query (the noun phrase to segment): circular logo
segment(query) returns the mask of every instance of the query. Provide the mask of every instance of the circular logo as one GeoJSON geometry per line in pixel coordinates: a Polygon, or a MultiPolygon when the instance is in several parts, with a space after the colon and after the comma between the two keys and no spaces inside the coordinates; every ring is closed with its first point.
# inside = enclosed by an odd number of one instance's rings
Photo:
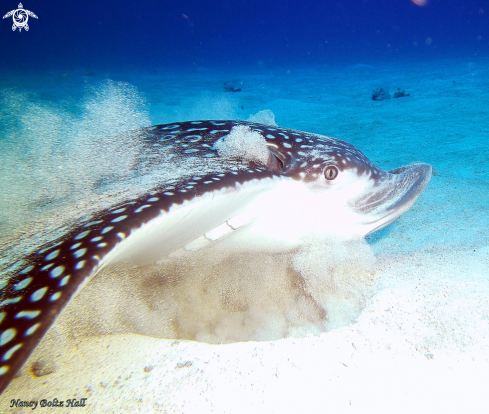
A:
{"type": "Polygon", "coordinates": [[[28,16],[25,10],[21,9],[19,9],[15,11],[13,15],[13,20],[16,26],[19,27],[24,27],[26,24],[28,20],[28,16]]]}

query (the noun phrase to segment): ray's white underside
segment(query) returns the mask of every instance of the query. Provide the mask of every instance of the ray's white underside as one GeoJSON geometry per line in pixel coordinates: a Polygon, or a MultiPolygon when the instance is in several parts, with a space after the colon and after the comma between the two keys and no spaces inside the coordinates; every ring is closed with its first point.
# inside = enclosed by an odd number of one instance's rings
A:
{"type": "Polygon", "coordinates": [[[218,242],[235,251],[256,251],[281,252],[295,248],[299,245],[302,238],[313,232],[323,232],[345,238],[362,232],[354,226],[363,221],[359,215],[351,211],[343,197],[338,197],[335,191],[328,192],[317,191],[301,182],[284,177],[275,177],[259,180],[255,180],[202,195],[180,205],[173,205],[168,212],[162,211],[160,215],[131,233],[102,260],[99,268],[118,265],[143,266],[166,260],[166,258],[178,256],[218,242]]]}

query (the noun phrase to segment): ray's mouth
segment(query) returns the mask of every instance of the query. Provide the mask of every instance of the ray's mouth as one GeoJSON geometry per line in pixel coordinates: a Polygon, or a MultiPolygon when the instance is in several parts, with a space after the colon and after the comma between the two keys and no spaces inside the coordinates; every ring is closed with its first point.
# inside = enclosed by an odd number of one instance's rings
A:
{"type": "Polygon", "coordinates": [[[364,223],[368,229],[367,235],[381,229],[394,221],[411,207],[427,186],[432,176],[432,167],[427,164],[416,164],[402,167],[389,171],[387,177],[368,198],[363,198],[357,206],[357,210],[372,219],[364,223]]]}

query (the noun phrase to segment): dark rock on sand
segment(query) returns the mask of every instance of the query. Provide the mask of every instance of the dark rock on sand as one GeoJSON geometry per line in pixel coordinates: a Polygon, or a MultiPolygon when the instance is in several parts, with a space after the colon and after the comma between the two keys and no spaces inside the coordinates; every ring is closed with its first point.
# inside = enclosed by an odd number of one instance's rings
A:
{"type": "Polygon", "coordinates": [[[381,101],[381,100],[390,99],[390,97],[391,97],[387,89],[382,88],[376,88],[372,93],[372,100],[381,101]]]}
{"type": "Polygon", "coordinates": [[[394,98],[397,98],[410,96],[410,95],[408,92],[406,95],[405,90],[402,90],[399,88],[398,87],[394,94],[394,98]]]}
{"type": "Polygon", "coordinates": [[[242,86],[242,82],[240,82],[236,80],[229,80],[224,82],[224,90],[227,92],[237,92],[241,91],[242,86]]]}

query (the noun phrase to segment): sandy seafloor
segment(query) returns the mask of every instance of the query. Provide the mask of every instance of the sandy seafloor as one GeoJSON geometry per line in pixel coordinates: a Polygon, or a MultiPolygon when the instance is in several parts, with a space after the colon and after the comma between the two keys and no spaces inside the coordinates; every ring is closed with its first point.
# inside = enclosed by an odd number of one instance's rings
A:
{"type": "Polygon", "coordinates": [[[278,125],[340,138],[357,146],[376,164],[387,170],[418,161],[430,163],[437,174],[413,208],[393,224],[368,238],[377,258],[374,294],[355,323],[317,336],[270,341],[215,345],[186,341],[167,340],[128,334],[76,338],[76,344],[54,356],[58,368],[55,373],[34,379],[24,367],[22,376],[15,379],[0,399],[0,412],[27,412],[31,409],[9,409],[11,399],[26,400],[88,398],[84,409],[46,408],[35,411],[113,413],[276,413],[293,412],[316,413],[483,413],[489,410],[489,216],[489,60],[475,58],[365,65],[319,66],[312,68],[276,67],[227,72],[204,68],[193,72],[157,70],[150,73],[138,71],[115,72],[93,70],[92,76],[82,76],[92,68],[39,74],[9,73],[1,77],[0,88],[30,94],[29,101],[52,105],[64,96],[75,102],[85,93],[85,83],[95,87],[106,79],[129,82],[146,101],[151,124],[200,119],[244,119],[264,109],[272,110],[278,125]],[[372,90],[380,86],[405,89],[409,97],[378,102],[370,100],[372,90]],[[242,93],[223,93],[223,81],[235,78],[243,83],[242,93]]]}

